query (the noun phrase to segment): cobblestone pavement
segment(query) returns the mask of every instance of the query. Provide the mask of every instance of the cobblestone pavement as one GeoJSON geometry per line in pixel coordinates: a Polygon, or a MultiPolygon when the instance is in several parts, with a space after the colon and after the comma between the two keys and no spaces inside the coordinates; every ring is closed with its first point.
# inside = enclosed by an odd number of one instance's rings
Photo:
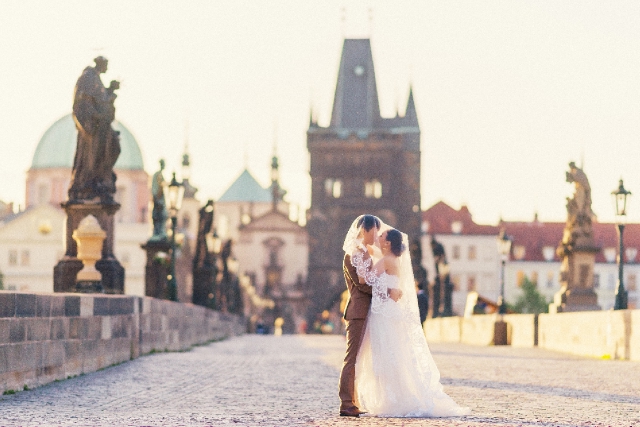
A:
{"type": "Polygon", "coordinates": [[[333,426],[337,427],[394,426],[560,426],[640,426],[640,363],[584,359],[536,349],[515,349],[507,347],[478,347],[437,344],[431,346],[434,357],[441,371],[446,391],[459,403],[474,408],[471,416],[454,419],[410,419],[342,418],[338,416],[337,379],[345,343],[341,336],[285,336],[281,337],[249,335],[193,349],[189,352],[154,354],[98,372],[0,398],[0,426],[83,426],[87,425],[188,426],[246,425],[251,426],[333,426]]]}

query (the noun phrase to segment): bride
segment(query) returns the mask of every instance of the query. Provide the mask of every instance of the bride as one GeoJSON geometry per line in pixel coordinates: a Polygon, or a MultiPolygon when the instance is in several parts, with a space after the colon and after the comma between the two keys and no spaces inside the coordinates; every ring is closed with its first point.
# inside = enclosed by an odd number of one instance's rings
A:
{"type": "MultiPolygon", "coordinates": [[[[407,248],[407,235],[383,224],[379,238],[380,255],[373,247],[369,247],[370,257],[359,255],[352,257],[352,262],[360,277],[364,277],[367,283],[372,286],[372,299],[365,330],[356,361],[356,388],[360,409],[371,415],[382,417],[439,417],[462,416],[469,414],[471,409],[458,406],[443,390],[440,380],[440,375],[430,352],[420,323],[415,286],[410,257],[407,248]],[[396,301],[389,296],[388,289],[399,288],[403,297],[396,301]]],[[[354,254],[352,247],[363,245],[357,238],[357,230],[351,230],[346,239],[344,249],[354,254]]]]}

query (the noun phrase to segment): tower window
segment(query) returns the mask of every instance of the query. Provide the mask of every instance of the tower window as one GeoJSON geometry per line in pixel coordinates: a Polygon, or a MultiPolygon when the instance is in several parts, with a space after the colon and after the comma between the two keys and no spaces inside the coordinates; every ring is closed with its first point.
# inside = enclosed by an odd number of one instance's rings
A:
{"type": "Polygon", "coordinates": [[[382,197],[382,185],[380,181],[376,180],[370,180],[365,182],[364,191],[365,193],[365,197],[370,198],[374,198],[378,199],[382,197]]]}
{"type": "Polygon", "coordinates": [[[332,179],[330,178],[325,180],[325,192],[327,196],[335,198],[340,198],[342,195],[342,181],[337,179],[332,179]]]}

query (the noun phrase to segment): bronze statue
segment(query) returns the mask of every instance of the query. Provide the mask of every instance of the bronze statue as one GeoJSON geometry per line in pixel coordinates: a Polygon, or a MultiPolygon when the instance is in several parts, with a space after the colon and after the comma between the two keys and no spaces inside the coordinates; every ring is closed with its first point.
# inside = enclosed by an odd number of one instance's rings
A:
{"type": "Polygon", "coordinates": [[[153,234],[151,238],[153,240],[162,240],[167,239],[166,226],[165,226],[168,216],[165,203],[164,188],[167,185],[163,175],[163,171],[165,167],[165,163],[164,159],[160,159],[159,164],[160,168],[153,176],[151,190],[153,201],[152,219],[153,223],[153,234]]]}
{"type": "Polygon", "coordinates": [[[100,56],[94,59],[95,67],[89,66],[83,71],[76,84],[74,92],[73,117],[78,131],[77,146],[73,165],[72,176],[69,191],[69,198],[71,202],[81,202],[92,201],[110,204],[114,204],[113,195],[116,190],[115,184],[116,178],[113,168],[120,153],[119,132],[110,127],[115,117],[115,109],[114,102],[117,96],[114,91],[119,89],[119,82],[112,80],[108,88],[103,85],[99,75],[107,71],[108,61],[105,57],[100,56]]]}
{"type": "Polygon", "coordinates": [[[211,230],[214,217],[213,199],[209,199],[204,207],[199,210],[199,216],[198,231],[196,245],[196,251],[194,259],[194,268],[203,268],[207,264],[212,264],[208,257],[209,257],[209,251],[207,245],[206,236],[211,230]]]}

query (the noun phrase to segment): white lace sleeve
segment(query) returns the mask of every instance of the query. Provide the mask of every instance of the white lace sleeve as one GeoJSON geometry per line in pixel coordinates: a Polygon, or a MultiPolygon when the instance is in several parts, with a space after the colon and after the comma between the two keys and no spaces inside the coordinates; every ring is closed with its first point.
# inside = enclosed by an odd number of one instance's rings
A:
{"type": "Polygon", "coordinates": [[[379,308],[389,297],[388,295],[387,282],[381,279],[372,268],[372,260],[370,257],[364,260],[364,251],[358,250],[351,256],[351,263],[356,269],[358,276],[364,278],[367,284],[372,287],[372,297],[371,308],[372,312],[377,312],[379,308]]]}

